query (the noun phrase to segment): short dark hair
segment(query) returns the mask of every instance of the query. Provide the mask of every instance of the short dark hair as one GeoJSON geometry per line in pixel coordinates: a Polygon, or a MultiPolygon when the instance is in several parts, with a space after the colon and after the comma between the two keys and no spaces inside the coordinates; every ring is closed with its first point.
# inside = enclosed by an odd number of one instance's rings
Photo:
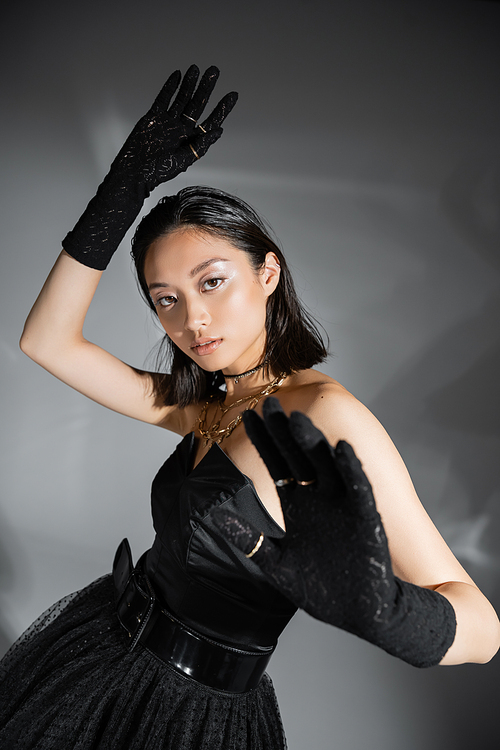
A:
{"type": "MultiPolygon", "coordinates": [[[[135,264],[139,287],[146,301],[156,314],[156,309],[150,296],[144,273],[145,260],[148,249],[155,240],[183,228],[216,236],[225,240],[248,255],[251,266],[257,272],[263,269],[267,253],[275,252],[281,267],[279,283],[267,302],[266,327],[266,363],[270,371],[276,374],[297,371],[309,368],[325,359],[328,352],[314,319],[304,308],[298,298],[290,271],[281,250],[271,236],[271,230],[250,206],[241,199],[210,187],[186,187],[175,195],[164,197],[140,222],[133,237],[131,254],[135,264]]],[[[162,372],[153,373],[154,394],[167,405],[177,404],[181,407],[203,400],[218,391],[224,381],[221,371],[206,372],[184,353],[165,335],[159,350],[158,367],[171,370],[169,376],[162,372]]]]}

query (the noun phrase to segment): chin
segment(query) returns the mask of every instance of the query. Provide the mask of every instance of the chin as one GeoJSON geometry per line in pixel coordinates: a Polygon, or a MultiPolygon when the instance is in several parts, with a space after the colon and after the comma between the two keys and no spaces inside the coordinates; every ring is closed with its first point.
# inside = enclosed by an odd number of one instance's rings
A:
{"type": "Polygon", "coordinates": [[[228,365],[221,365],[204,361],[204,359],[190,353],[186,355],[191,359],[191,360],[197,364],[199,368],[206,372],[214,373],[222,369],[228,365]]]}

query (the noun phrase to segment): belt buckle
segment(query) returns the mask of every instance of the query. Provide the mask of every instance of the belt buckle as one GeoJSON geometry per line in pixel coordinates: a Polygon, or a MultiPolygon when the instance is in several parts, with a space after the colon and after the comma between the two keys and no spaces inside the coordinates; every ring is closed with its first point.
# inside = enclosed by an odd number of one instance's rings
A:
{"type": "Polygon", "coordinates": [[[135,568],[131,573],[117,606],[118,620],[127,631],[131,639],[130,644],[130,650],[133,650],[141,638],[150,620],[154,610],[156,601],[155,593],[148,577],[135,568]]]}

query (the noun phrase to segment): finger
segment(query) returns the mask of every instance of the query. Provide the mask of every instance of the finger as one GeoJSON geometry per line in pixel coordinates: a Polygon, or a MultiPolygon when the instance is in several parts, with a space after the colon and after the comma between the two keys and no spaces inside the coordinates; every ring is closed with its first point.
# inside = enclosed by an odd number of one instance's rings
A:
{"type": "Polygon", "coordinates": [[[206,131],[215,128],[220,127],[235,105],[238,99],[238,95],[237,92],[231,92],[225,95],[210,114],[201,125],[206,131]]]}
{"type": "Polygon", "coordinates": [[[169,111],[172,116],[179,117],[183,111],[187,103],[191,98],[195,89],[199,74],[199,68],[195,65],[191,65],[185,74],[176,97],[169,111]]]}
{"type": "Polygon", "coordinates": [[[274,481],[282,480],[292,476],[291,470],[279,450],[271,436],[262,418],[253,411],[250,410],[243,413],[243,421],[247,434],[259,453],[274,481]]]}
{"type": "Polygon", "coordinates": [[[206,133],[200,133],[195,137],[190,139],[188,145],[187,143],[188,149],[190,143],[199,158],[206,154],[211,145],[213,145],[221,136],[223,131],[221,127],[206,133]]]}
{"type": "Polygon", "coordinates": [[[335,460],[337,468],[342,478],[351,502],[364,517],[373,517],[374,513],[378,515],[371,485],[351,445],[345,441],[339,441],[335,449],[335,460]]]}
{"type": "Polygon", "coordinates": [[[278,399],[270,397],[264,402],[262,411],[265,424],[272,439],[292,471],[292,476],[299,482],[312,482],[316,477],[316,473],[301,445],[296,441],[290,429],[290,421],[283,410],[278,399]]]}
{"type": "Polygon", "coordinates": [[[219,507],[211,513],[214,522],[224,538],[247,557],[255,562],[264,570],[270,572],[278,561],[280,554],[279,546],[253,527],[251,523],[236,514],[231,513],[223,507],[219,507]]]}
{"type": "Polygon", "coordinates": [[[176,69],[169,77],[156,98],[148,113],[149,116],[154,116],[167,109],[170,103],[172,97],[179,85],[181,78],[181,72],[176,69]]]}
{"type": "Polygon", "coordinates": [[[294,440],[308,458],[314,469],[318,474],[322,474],[327,466],[333,459],[333,453],[332,448],[324,435],[313,423],[306,415],[297,411],[293,411],[290,417],[289,424],[289,428],[294,440]]]}
{"type": "Polygon", "coordinates": [[[220,70],[213,65],[206,70],[201,79],[196,90],[191,99],[187,104],[183,114],[188,117],[192,118],[196,121],[200,117],[215,86],[220,74],[220,70]]]}
{"type": "Polygon", "coordinates": [[[346,489],[343,477],[338,469],[335,453],[325,436],[312,422],[307,416],[295,410],[290,417],[290,430],[296,441],[301,447],[305,455],[313,468],[313,472],[319,483],[328,486],[332,498],[338,506],[347,502],[346,489]]]}

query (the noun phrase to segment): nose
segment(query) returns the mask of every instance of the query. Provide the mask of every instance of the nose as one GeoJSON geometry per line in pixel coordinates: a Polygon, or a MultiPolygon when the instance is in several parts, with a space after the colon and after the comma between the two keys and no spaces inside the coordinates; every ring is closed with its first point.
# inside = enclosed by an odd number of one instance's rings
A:
{"type": "Polygon", "coordinates": [[[196,297],[185,301],[185,313],[184,328],[189,331],[196,332],[201,328],[208,325],[211,321],[211,318],[205,305],[200,297],[196,297]]]}

